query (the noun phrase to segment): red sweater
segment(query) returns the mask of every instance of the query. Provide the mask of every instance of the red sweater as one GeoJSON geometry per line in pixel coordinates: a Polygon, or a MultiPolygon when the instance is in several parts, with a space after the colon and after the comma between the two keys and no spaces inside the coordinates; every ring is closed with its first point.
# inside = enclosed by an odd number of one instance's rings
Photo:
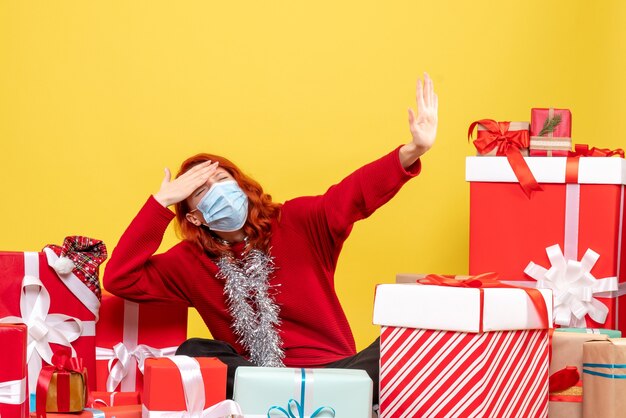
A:
{"type": "MultiPolygon", "coordinates": [[[[401,165],[398,148],[389,154],[357,170],[321,196],[300,197],[285,202],[281,209],[281,216],[272,223],[271,252],[277,269],[269,281],[276,291],[275,300],[280,309],[281,322],[279,331],[285,353],[284,364],[290,367],[305,367],[322,365],[356,354],[355,342],[348,322],[334,289],[334,276],[337,260],[343,244],[350,233],[354,222],[367,217],[394,196],[405,182],[419,173],[421,165],[419,160],[406,171],[401,165]]],[[[107,265],[103,279],[104,287],[112,293],[134,301],[159,301],[182,302],[197,309],[214,338],[231,343],[242,355],[247,355],[234,334],[223,291],[224,282],[216,278],[217,266],[197,245],[184,240],[164,253],[154,255],[161,243],[165,231],[175,214],[150,197],[122,236],[107,265]]],[[[236,253],[243,249],[242,242],[233,248],[236,253]]]]}

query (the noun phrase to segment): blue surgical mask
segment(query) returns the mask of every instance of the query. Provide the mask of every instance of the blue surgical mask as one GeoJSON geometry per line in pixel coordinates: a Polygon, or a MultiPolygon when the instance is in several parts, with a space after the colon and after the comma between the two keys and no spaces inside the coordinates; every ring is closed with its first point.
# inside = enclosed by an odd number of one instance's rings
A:
{"type": "Polygon", "coordinates": [[[208,227],[212,230],[220,232],[231,232],[239,230],[245,224],[248,213],[248,197],[239,186],[235,180],[214,183],[198,204],[196,209],[202,213],[208,227]]]}

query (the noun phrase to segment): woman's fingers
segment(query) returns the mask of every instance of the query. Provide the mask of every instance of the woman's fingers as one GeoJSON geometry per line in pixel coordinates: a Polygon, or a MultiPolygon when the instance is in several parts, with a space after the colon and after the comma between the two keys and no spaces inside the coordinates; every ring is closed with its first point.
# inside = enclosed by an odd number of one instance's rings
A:
{"type": "Polygon", "coordinates": [[[169,183],[171,179],[171,173],[169,169],[169,168],[166,167],[164,170],[164,177],[162,181],[162,185],[165,185],[169,183]]]}
{"type": "Polygon", "coordinates": [[[425,107],[424,94],[424,88],[421,79],[418,79],[417,84],[416,95],[416,99],[418,111],[418,114],[420,114],[422,109],[425,107]]]}

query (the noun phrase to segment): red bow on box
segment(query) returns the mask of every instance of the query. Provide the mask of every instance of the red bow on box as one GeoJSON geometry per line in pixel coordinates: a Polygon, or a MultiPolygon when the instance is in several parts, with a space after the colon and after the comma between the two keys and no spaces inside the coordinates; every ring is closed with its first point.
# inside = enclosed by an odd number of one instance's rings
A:
{"type": "Polygon", "coordinates": [[[620,148],[613,150],[605,148],[598,148],[594,147],[590,148],[588,144],[575,144],[575,151],[570,151],[568,157],[609,157],[617,155],[624,159],[624,151],[620,148]]]}
{"type": "Polygon", "coordinates": [[[477,137],[473,142],[480,154],[485,154],[491,151],[497,147],[496,155],[502,156],[506,156],[509,163],[522,188],[527,196],[530,197],[533,191],[542,191],[541,187],[537,182],[521,154],[520,149],[529,147],[529,134],[528,130],[509,131],[510,122],[499,122],[489,119],[484,119],[472,123],[469,128],[468,133],[468,140],[472,139],[472,133],[477,125],[482,125],[485,129],[478,132],[477,137]]]}
{"type": "Polygon", "coordinates": [[[70,349],[63,347],[56,352],[52,357],[52,365],[42,367],[37,383],[36,400],[36,410],[37,418],[46,418],[47,400],[51,381],[54,374],[56,374],[56,396],[57,412],[79,412],[71,408],[70,375],[73,373],[81,374],[83,383],[82,404],[81,411],[87,400],[88,394],[86,370],[83,365],[82,359],[76,358],[72,358],[70,349]]]}
{"type": "Polygon", "coordinates": [[[570,151],[567,158],[566,169],[566,183],[573,184],[578,182],[579,157],[607,157],[618,156],[624,159],[624,151],[620,148],[613,150],[602,148],[598,148],[594,147],[590,148],[588,144],[575,144],[575,151],[570,151]]]}
{"type": "Polygon", "coordinates": [[[578,383],[580,379],[580,375],[576,366],[567,366],[562,369],[552,374],[549,379],[549,393],[564,391],[574,386],[578,383]]]}
{"type": "Polygon", "coordinates": [[[481,301],[480,308],[480,330],[482,333],[483,315],[483,301],[484,299],[483,288],[515,288],[524,290],[527,294],[534,306],[542,322],[543,328],[549,328],[549,323],[547,306],[543,297],[539,290],[532,288],[519,287],[502,283],[498,279],[498,273],[491,272],[469,277],[465,279],[461,280],[454,276],[430,274],[423,278],[416,281],[421,284],[432,285],[456,287],[476,288],[480,289],[480,297],[481,301]]]}

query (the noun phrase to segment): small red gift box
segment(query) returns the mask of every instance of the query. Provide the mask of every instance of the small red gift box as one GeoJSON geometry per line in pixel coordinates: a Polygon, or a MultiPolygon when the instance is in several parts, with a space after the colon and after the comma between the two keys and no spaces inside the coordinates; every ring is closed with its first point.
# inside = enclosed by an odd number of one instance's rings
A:
{"type": "Polygon", "coordinates": [[[44,366],[41,371],[37,381],[36,402],[36,408],[37,418],[46,418],[48,412],[74,413],[82,411],[87,403],[89,391],[87,385],[87,372],[81,359],[71,357],[71,352],[69,348],[64,348],[57,351],[52,358],[52,365],[44,366]]]}
{"type": "Polygon", "coordinates": [[[26,384],[27,368],[26,360],[27,344],[27,326],[19,324],[0,324],[0,347],[2,347],[3,358],[0,361],[0,416],[3,418],[24,418],[28,416],[29,408],[26,384]]]}
{"type": "Polygon", "coordinates": [[[571,131],[572,121],[570,109],[538,108],[532,108],[531,113],[530,136],[530,156],[567,156],[572,147],[571,131]]]}
{"type": "MultiPolygon", "coordinates": [[[[43,252],[0,252],[0,269],[3,273],[0,282],[0,292],[3,296],[0,300],[0,322],[21,322],[29,325],[29,344],[34,344],[34,349],[28,361],[29,379],[28,377],[29,393],[34,394],[39,373],[43,363],[50,364],[53,353],[63,347],[70,347],[75,351],[75,355],[82,358],[86,367],[91,370],[95,370],[95,322],[97,318],[100,301],[91,289],[71,272],[67,273],[57,273],[52,267],[60,258],[49,248],[45,248],[43,252]]],[[[89,378],[91,384],[95,386],[95,376],[92,372],[89,378]]]]}
{"type": "Polygon", "coordinates": [[[533,191],[541,190],[523,157],[528,154],[529,140],[528,122],[499,122],[489,119],[483,119],[472,123],[469,128],[468,133],[468,140],[472,138],[473,130],[477,128],[477,137],[473,142],[477,150],[479,155],[492,156],[506,156],[509,164],[518,180],[521,187],[529,198],[533,191]]]}
{"type": "Polygon", "coordinates": [[[193,358],[185,356],[174,356],[169,358],[157,358],[147,359],[145,365],[145,376],[142,400],[146,411],[145,418],[150,418],[151,415],[158,416],[161,411],[187,411],[190,405],[204,398],[202,405],[194,405],[202,411],[226,399],[226,384],[227,366],[216,358],[209,358],[205,357],[193,358]],[[198,395],[198,391],[202,392],[200,398],[191,400],[192,392],[198,395]]]}
{"type": "Polygon", "coordinates": [[[625,234],[624,215],[626,172],[626,160],[619,158],[590,157],[570,158],[558,158],[526,157],[529,166],[543,189],[528,199],[515,183],[516,179],[506,160],[500,157],[485,158],[467,157],[466,180],[470,181],[470,223],[469,274],[475,274],[485,271],[496,271],[507,280],[519,282],[523,285],[552,288],[555,295],[555,323],[561,326],[581,328],[602,328],[626,330],[626,298],[618,291],[626,280],[626,264],[622,261],[626,247],[622,242],[625,234]]]}
{"type": "Polygon", "coordinates": [[[96,327],[96,390],[111,392],[118,390],[126,392],[140,391],[143,386],[143,362],[146,358],[173,355],[180,344],[186,340],[187,332],[187,318],[188,310],[187,306],[158,303],[135,303],[103,292],[99,321],[96,327]]]}

